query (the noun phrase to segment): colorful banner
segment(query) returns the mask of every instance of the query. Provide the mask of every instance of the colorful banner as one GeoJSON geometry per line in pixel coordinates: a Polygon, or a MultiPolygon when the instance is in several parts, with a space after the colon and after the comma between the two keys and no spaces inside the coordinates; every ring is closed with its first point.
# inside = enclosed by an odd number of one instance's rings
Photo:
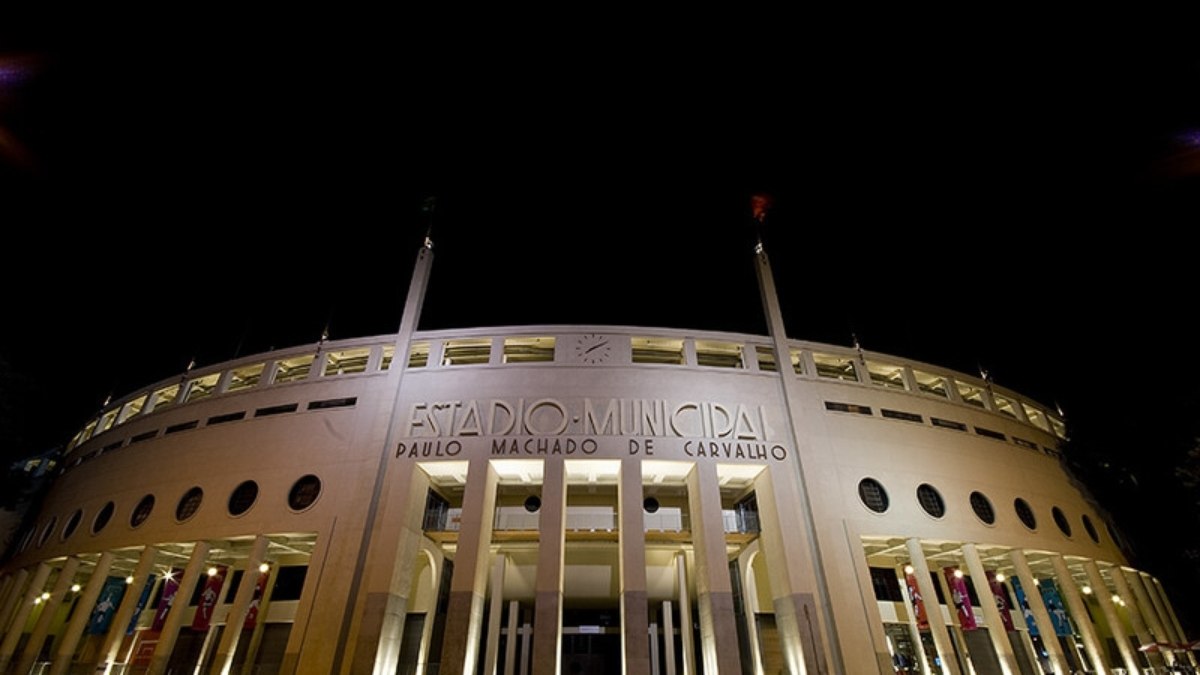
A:
{"type": "Polygon", "coordinates": [[[269,576],[269,572],[259,574],[243,627],[246,630],[254,630],[269,576]]]}
{"type": "Polygon", "coordinates": [[[960,573],[956,575],[957,567],[947,567],[942,569],[950,591],[951,599],[956,610],[960,626],[965,631],[978,629],[971,605],[965,579],[960,573]]]}
{"type": "Polygon", "coordinates": [[[924,630],[929,628],[928,616],[926,608],[916,580],[913,574],[907,573],[905,575],[909,596],[913,605],[918,629],[924,630]]]}
{"type": "Polygon", "coordinates": [[[155,585],[156,579],[156,575],[150,574],[137,603],[126,631],[126,635],[133,635],[137,627],[140,617],[148,602],[155,585]]]}
{"type": "Polygon", "coordinates": [[[192,628],[198,631],[204,631],[208,630],[212,617],[213,612],[220,598],[220,594],[223,584],[228,573],[228,566],[216,566],[217,573],[206,577],[194,618],[192,628]]]}
{"type": "Polygon", "coordinates": [[[86,630],[87,634],[107,634],[116,611],[125,593],[127,585],[123,577],[109,576],[105,580],[96,605],[93,609],[86,630]]]}
{"type": "Polygon", "coordinates": [[[1016,596],[1017,602],[1020,608],[1026,624],[1029,633],[1031,637],[1035,637],[1039,636],[1039,631],[1030,605],[1019,580],[1014,577],[1010,581],[1016,596]]]}
{"type": "Polygon", "coordinates": [[[1045,579],[1040,581],[1039,588],[1048,613],[1055,630],[1056,635],[1060,636],[1069,637],[1074,634],[1068,616],[1056,585],[1052,580],[1045,579]]]}
{"type": "Polygon", "coordinates": [[[1001,582],[997,580],[995,571],[986,569],[985,574],[993,596],[995,600],[996,607],[1000,615],[1001,621],[1006,632],[1010,632],[1015,630],[1011,615],[1008,599],[1001,582]]]}
{"type": "Polygon", "coordinates": [[[151,628],[154,631],[161,631],[165,622],[167,615],[176,599],[177,592],[179,587],[179,580],[182,575],[183,570],[176,568],[171,571],[170,575],[165,578],[163,584],[163,591],[151,628]]]}

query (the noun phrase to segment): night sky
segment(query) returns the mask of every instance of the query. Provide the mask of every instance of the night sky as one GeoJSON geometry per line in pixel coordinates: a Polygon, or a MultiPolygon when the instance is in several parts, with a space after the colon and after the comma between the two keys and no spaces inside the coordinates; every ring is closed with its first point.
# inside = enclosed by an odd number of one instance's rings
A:
{"type": "MultiPolygon", "coordinates": [[[[1200,60],[1195,40],[1172,36],[1170,16],[1152,28],[1010,21],[966,17],[959,33],[824,23],[727,39],[714,32],[638,24],[595,36],[577,23],[558,31],[475,35],[441,21],[290,15],[286,17],[114,17],[72,23],[0,19],[0,217],[6,239],[0,338],[0,453],[17,458],[63,444],[106,399],[181,372],[192,357],[201,366],[275,347],[315,342],[326,324],[333,339],[394,331],[423,227],[421,200],[437,194],[436,260],[422,328],[542,323],[601,323],[764,332],[753,272],[747,197],[763,189],[777,197],[767,236],[791,337],[847,345],[855,332],[864,347],[974,373],[986,367],[998,383],[1065,410],[1084,457],[1133,472],[1135,487],[1118,472],[1100,476],[1102,500],[1158,499],[1156,508],[1183,509],[1194,534],[1200,510],[1170,477],[1200,433],[1200,386],[1191,355],[1197,344],[1195,252],[1180,237],[1195,226],[1200,183],[1200,60]]],[[[1170,558],[1145,534],[1137,553],[1164,566],[1170,558]]],[[[1124,528],[1170,526],[1137,513],[1124,517],[1124,528]]]]}

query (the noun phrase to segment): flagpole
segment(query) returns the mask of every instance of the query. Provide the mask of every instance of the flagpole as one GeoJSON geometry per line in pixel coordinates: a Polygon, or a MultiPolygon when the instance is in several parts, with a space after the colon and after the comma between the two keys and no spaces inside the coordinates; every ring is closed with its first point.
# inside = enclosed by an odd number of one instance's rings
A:
{"type": "MultiPolygon", "coordinates": [[[[823,567],[820,546],[817,536],[811,500],[800,447],[801,443],[793,410],[800,405],[800,397],[794,375],[790,372],[791,357],[778,296],[769,259],[763,241],[763,230],[771,204],[770,198],[764,195],[754,195],[751,200],[751,213],[756,233],[755,266],[769,334],[772,340],[788,423],[789,436],[793,443],[798,480],[797,485],[803,529],[816,587],[815,599],[825,631],[813,630],[811,623],[800,626],[802,640],[814,653],[805,655],[806,668],[811,675],[828,673],[820,640],[822,632],[828,641],[828,653],[832,663],[832,672],[839,673],[845,672],[830,600],[828,581],[823,567]]],[[[803,612],[808,613],[809,598],[800,597],[803,612]]],[[[808,596],[796,590],[792,589],[793,595],[808,596]]]]}

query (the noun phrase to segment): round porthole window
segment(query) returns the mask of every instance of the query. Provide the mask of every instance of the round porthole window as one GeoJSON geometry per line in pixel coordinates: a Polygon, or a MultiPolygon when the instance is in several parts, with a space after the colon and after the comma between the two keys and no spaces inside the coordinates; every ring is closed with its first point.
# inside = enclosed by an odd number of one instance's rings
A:
{"type": "Polygon", "coordinates": [[[197,486],[188,490],[179,501],[176,511],[176,520],[180,522],[186,521],[193,517],[200,507],[203,499],[203,490],[197,486]]]}
{"type": "Polygon", "coordinates": [[[1082,522],[1088,535],[1093,541],[1095,543],[1099,544],[1100,540],[1098,532],[1088,515],[1084,514],[1082,517],[1082,522]]]}
{"type": "Polygon", "coordinates": [[[1021,498],[1016,498],[1014,502],[1014,509],[1021,522],[1030,530],[1036,530],[1036,519],[1032,509],[1026,501],[1021,498]]]}
{"type": "Polygon", "coordinates": [[[918,487],[917,492],[918,501],[927,514],[935,518],[941,518],[945,513],[945,506],[944,501],[937,489],[928,484],[923,484],[918,487]]]}
{"type": "Polygon", "coordinates": [[[259,489],[256,482],[252,480],[247,480],[237,486],[230,496],[228,504],[228,511],[231,516],[239,516],[247,512],[253,506],[257,499],[259,489]]]}
{"type": "Polygon", "coordinates": [[[535,513],[540,510],[541,502],[540,498],[535,495],[530,495],[524,502],[524,507],[527,512],[531,513],[535,513]]]}
{"type": "Polygon", "coordinates": [[[1056,506],[1052,508],[1052,517],[1056,525],[1065,536],[1070,537],[1072,533],[1072,530],[1070,524],[1062,510],[1056,506]]]}
{"type": "Polygon", "coordinates": [[[95,517],[92,524],[91,529],[92,534],[96,534],[103,530],[110,521],[115,511],[115,506],[113,502],[109,501],[101,508],[95,517]]]}
{"type": "Polygon", "coordinates": [[[986,524],[991,525],[995,523],[995,515],[994,510],[990,501],[982,492],[975,491],[970,494],[969,499],[972,510],[979,519],[986,524]]]}
{"type": "Polygon", "coordinates": [[[861,502],[870,510],[877,513],[883,513],[889,508],[889,498],[887,493],[882,484],[872,478],[863,478],[858,485],[858,492],[861,502]]]}
{"type": "Polygon", "coordinates": [[[309,474],[302,477],[296,481],[289,492],[288,499],[288,506],[295,511],[301,511],[305,510],[313,505],[321,493],[321,481],[317,476],[309,474]]]}
{"type": "Polygon", "coordinates": [[[68,519],[63,529],[61,537],[64,541],[73,535],[77,528],[82,518],[83,513],[81,509],[77,509],[68,519]]]}
{"type": "Polygon", "coordinates": [[[44,545],[49,538],[57,522],[56,517],[52,517],[45,526],[38,540],[38,546],[39,548],[44,545]]]}
{"type": "Polygon", "coordinates": [[[654,497],[645,497],[643,504],[644,512],[654,514],[660,509],[660,502],[654,497]]]}
{"type": "Polygon", "coordinates": [[[155,505],[155,496],[147,494],[141,499],[131,514],[130,519],[130,526],[136,528],[145,522],[151,514],[155,505]]]}

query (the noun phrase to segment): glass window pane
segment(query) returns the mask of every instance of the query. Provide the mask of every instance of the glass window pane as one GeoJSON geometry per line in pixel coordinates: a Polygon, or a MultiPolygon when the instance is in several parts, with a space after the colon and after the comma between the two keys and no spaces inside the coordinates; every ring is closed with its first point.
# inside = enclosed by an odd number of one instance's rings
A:
{"type": "Polygon", "coordinates": [[[261,378],[265,368],[265,362],[237,368],[232,370],[227,392],[233,392],[251,388],[257,386],[261,378]]]}
{"type": "Polygon", "coordinates": [[[219,379],[221,373],[214,373],[193,379],[189,382],[187,391],[186,402],[190,402],[210,397],[213,393],[219,379]]]}
{"type": "Polygon", "coordinates": [[[644,363],[682,365],[684,363],[683,344],[683,339],[644,337],[632,337],[631,341],[632,359],[633,363],[644,363]]]}
{"type": "Polygon", "coordinates": [[[1048,418],[1054,434],[1058,437],[1065,440],[1067,437],[1065,423],[1061,420],[1050,415],[1048,418]]]}
{"type": "Polygon", "coordinates": [[[503,349],[503,363],[550,362],[554,361],[555,337],[515,337],[505,339],[503,349]]]}
{"type": "Polygon", "coordinates": [[[702,366],[732,368],[743,368],[742,351],[742,345],[738,343],[733,343],[704,340],[696,340],[697,363],[702,366]]]}
{"type": "Polygon", "coordinates": [[[1042,411],[1032,407],[1022,402],[1023,408],[1030,423],[1046,431],[1050,432],[1050,427],[1046,416],[1042,411]]]}
{"type": "Polygon", "coordinates": [[[489,363],[492,339],[488,338],[469,338],[471,339],[447,340],[444,346],[442,361],[442,366],[485,364],[489,363]]]}
{"type": "Polygon", "coordinates": [[[983,393],[983,388],[963,381],[956,381],[956,385],[963,402],[981,408],[985,408],[983,393]]]}
{"type": "MultiPolygon", "coordinates": [[[[428,363],[430,352],[430,342],[411,342],[407,368],[418,368],[425,367],[428,363]]],[[[390,362],[391,358],[391,354],[394,350],[394,347],[385,348],[385,358],[390,362]]]]}
{"type": "Polygon", "coordinates": [[[278,384],[302,380],[309,375],[315,356],[311,354],[285,359],[278,360],[274,377],[273,384],[278,384]]]}
{"type": "Polygon", "coordinates": [[[99,420],[93,420],[87,424],[80,434],[80,438],[79,442],[81,443],[87,440],[93,436],[99,420]]]}
{"type": "Polygon", "coordinates": [[[948,386],[946,378],[941,376],[916,370],[914,370],[913,374],[919,390],[925,393],[948,398],[948,386]]]}
{"type": "Polygon", "coordinates": [[[323,376],[331,376],[353,374],[365,372],[370,354],[370,348],[358,348],[327,353],[323,376]]]}
{"type": "Polygon", "coordinates": [[[174,404],[179,393],[180,385],[174,384],[157,390],[151,395],[152,410],[157,410],[174,404]]]}
{"type": "MultiPolygon", "coordinates": [[[[381,371],[385,371],[389,369],[393,359],[395,350],[394,345],[384,345],[382,353],[382,358],[380,368],[381,371]]],[[[415,349],[417,343],[413,343],[413,348],[415,349]]]]}
{"type": "Polygon", "coordinates": [[[888,388],[904,390],[906,387],[903,374],[904,368],[899,365],[868,361],[866,363],[872,384],[888,388]]]}
{"type": "Polygon", "coordinates": [[[1017,418],[1013,403],[1010,399],[997,395],[993,395],[993,399],[997,411],[1012,418],[1017,418]]]}
{"type": "Polygon", "coordinates": [[[111,428],[114,424],[120,409],[116,408],[102,414],[100,418],[96,433],[101,433],[111,428]]]}
{"type": "Polygon", "coordinates": [[[812,353],[815,363],[818,376],[833,379],[848,381],[858,381],[853,364],[853,357],[818,353],[812,353]]]}
{"type": "Polygon", "coordinates": [[[755,350],[759,371],[777,372],[778,368],[775,359],[774,348],[769,346],[756,345],[755,350]]]}
{"type": "Polygon", "coordinates": [[[117,423],[121,424],[140,413],[144,408],[145,404],[148,399],[148,395],[144,395],[126,403],[123,407],[117,423]]]}

